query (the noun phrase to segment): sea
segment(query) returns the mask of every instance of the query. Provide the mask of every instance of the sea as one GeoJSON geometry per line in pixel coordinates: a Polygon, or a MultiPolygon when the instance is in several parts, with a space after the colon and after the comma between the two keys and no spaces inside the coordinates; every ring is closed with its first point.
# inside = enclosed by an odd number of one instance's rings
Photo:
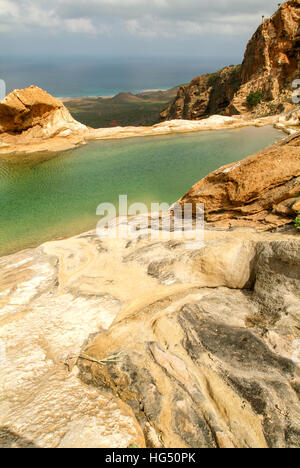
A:
{"type": "Polygon", "coordinates": [[[146,90],[166,90],[185,83],[202,74],[213,72],[231,63],[230,58],[222,57],[218,58],[162,57],[47,57],[10,57],[0,56],[0,79],[5,80],[7,93],[15,89],[20,89],[34,84],[46,90],[55,97],[80,97],[103,96],[113,96],[121,92],[137,93],[146,90]]]}

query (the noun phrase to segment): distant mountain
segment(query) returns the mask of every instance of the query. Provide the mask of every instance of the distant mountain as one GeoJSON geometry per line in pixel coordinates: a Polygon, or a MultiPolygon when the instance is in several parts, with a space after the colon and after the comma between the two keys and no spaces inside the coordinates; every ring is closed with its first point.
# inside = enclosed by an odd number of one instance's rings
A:
{"type": "Polygon", "coordinates": [[[112,102],[116,103],[125,102],[140,101],[141,99],[141,98],[131,93],[121,92],[109,100],[112,102]]]}
{"type": "Polygon", "coordinates": [[[155,90],[144,91],[135,95],[129,92],[123,92],[111,98],[102,97],[92,98],[83,98],[67,99],[63,102],[77,121],[94,128],[121,126],[149,126],[160,122],[160,113],[176,96],[180,86],[165,91],[155,90]]]}

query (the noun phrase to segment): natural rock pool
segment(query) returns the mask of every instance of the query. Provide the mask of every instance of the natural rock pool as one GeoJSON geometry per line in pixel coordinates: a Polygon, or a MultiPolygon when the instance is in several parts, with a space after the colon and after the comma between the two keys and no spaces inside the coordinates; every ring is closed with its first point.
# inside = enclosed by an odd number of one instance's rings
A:
{"type": "Polygon", "coordinates": [[[283,137],[282,133],[271,127],[256,128],[250,127],[236,130],[226,130],[123,140],[98,141],[71,151],[57,154],[54,158],[44,161],[28,158],[19,163],[0,162],[0,255],[5,255],[26,248],[36,246],[47,240],[74,235],[95,227],[99,219],[96,215],[96,209],[99,204],[105,202],[118,203],[119,194],[127,194],[129,203],[142,202],[149,205],[153,202],[163,202],[172,203],[185,193],[192,185],[209,173],[221,166],[243,158],[273,143],[283,137]]]}

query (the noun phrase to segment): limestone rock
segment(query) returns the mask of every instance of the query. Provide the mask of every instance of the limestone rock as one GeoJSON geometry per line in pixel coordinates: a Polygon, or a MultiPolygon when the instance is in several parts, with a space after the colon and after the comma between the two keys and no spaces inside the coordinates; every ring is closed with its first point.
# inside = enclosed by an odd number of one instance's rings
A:
{"type": "Polygon", "coordinates": [[[0,259],[0,447],[124,447],[134,446],[145,447],[298,447],[300,442],[299,368],[292,359],[295,353],[294,342],[299,339],[299,239],[294,229],[281,233],[261,233],[247,229],[205,231],[204,246],[188,251],[185,240],[169,239],[170,232],[163,229],[161,239],[151,239],[152,230],[146,222],[134,240],[98,238],[94,231],[73,238],[54,242],[0,259]]]}
{"type": "Polygon", "coordinates": [[[295,208],[299,205],[296,197],[300,192],[300,136],[298,132],[297,134],[282,141],[241,161],[223,167],[210,174],[192,187],[190,191],[180,199],[179,204],[192,203],[195,211],[197,203],[203,203],[207,221],[220,226],[254,226],[262,229],[266,229],[291,223],[295,217],[295,208]]]}
{"type": "Polygon", "coordinates": [[[49,138],[67,131],[75,132],[86,130],[86,127],[73,119],[69,112],[61,102],[36,86],[32,86],[22,90],[16,90],[9,94],[0,104],[0,134],[6,134],[6,141],[8,142],[14,138],[23,141],[49,138]]]}
{"type": "MultiPolygon", "coordinates": [[[[299,241],[254,242],[255,256],[250,252],[248,258],[251,265],[253,284],[248,283],[248,290],[193,288],[165,296],[147,303],[136,303],[134,308],[117,318],[111,328],[92,339],[84,353],[96,360],[118,354],[118,361],[107,364],[105,368],[84,360],[80,362],[81,376],[85,382],[101,389],[107,389],[131,406],[144,432],[148,447],[199,448],[298,447],[300,434],[299,369],[292,360],[294,340],[299,336],[299,241]]],[[[224,241],[223,256],[228,246],[224,241]]],[[[176,264],[170,269],[176,272],[176,264]]]]}

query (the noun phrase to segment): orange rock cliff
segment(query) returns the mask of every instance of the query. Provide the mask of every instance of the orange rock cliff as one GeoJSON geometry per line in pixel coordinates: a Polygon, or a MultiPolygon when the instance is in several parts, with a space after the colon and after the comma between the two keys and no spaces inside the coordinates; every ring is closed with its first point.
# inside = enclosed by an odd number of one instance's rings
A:
{"type": "Polygon", "coordinates": [[[161,115],[162,120],[181,119],[200,119],[212,114],[221,114],[228,115],[241,114],[252,111],[258,116],[270,115],[290,110],[292,106],[291,96],[293,80],[300,77],[299,55],[300,51],[300,0],[284,2],[271,18],[264,20],[248,43],[242,65],[228,67],[214,74],[200,76],[180,88],[176,98],[161,115]],[[247,98],[250,94],[259,92],[261,102],[252,108],[247,105],[247,98]]]}

